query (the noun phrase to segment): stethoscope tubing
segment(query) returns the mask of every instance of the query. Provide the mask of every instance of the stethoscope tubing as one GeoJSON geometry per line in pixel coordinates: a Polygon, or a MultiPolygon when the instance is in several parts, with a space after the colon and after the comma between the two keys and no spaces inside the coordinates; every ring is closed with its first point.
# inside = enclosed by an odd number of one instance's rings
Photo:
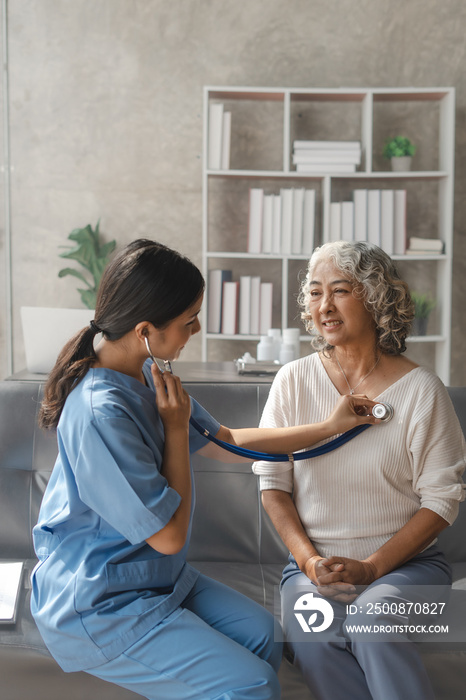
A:
{"type": "Polygon", "coordinates": [[[223,441],[210,434],[208,430],[204,428],[191,416],[190,423],[196,430],[210,441],[224,449],[239,456],[247,458],[253,461],[282,462],[291,462],[314,458],[328,453],[342,446],[371,426],[370,424],[366,424],[358,426],[340,435],[336,438],[318,447],[300,452],[290,454],[268,453],[243,448],[223,441]]]}
{"type": "MultiPolygon", "coordinates": [[[[191,416],[190,423],[195,429],[198,432],[210,441],[225,450],[238,456],[246,458],[252,461],[283,462],[291,462],[304,460],[324,455],[342,446],[364,431],[372,425],[366,424],[355,427],[340,435],[336,438],[320,446],[307,450],[289,454],[269,453],[243,448],[221,440],[210,434],[208,430],[202,426],[191,416]]],[[[153,362],[155,362],[161,372],[164,371],[158,363],[150,348],[147,336],[145,342],[148,353],[153,362]]],[[[164,361],[164,369],[169,372],[172,371],[170,361],[164,361]]]]}

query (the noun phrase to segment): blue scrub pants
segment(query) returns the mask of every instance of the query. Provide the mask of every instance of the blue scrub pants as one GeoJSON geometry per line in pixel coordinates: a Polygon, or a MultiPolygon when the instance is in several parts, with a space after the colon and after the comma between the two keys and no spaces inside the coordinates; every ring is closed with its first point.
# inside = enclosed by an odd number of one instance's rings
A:
{"type": "Polygon", "coordinates": [[[241,594],[201,574],[194,587],[180,608],[173,613],[118,657],[86,672],[126,688],[151,700],[279,700],[280,688],[276,674],[282,658],[282,644],[273,640],[280,638],[279,625],[265,609],[241,594]]]}
{"type": "MultiPolygon", "coordinates": [[[[294,654],[294,663],[301,671],[316,700],[411,700],[415,699],[436,700],[417,646],[404,633],[390,636],[390,641],[361,641],[361,637],[343,629],[344,624],[400,625],[410,623],[406,618],[401,619],[400,615],[383,612],[370,615],[362,614],[347,615],[345,605],[333,601],[334,619],[332,625],[327,631],[325,641],[292,641],[297,639],[293,606],[299,596],[299,589],[312,592],[315,598],[321,597],[316,588],[292,561],[284,570],[281,593],[282,614],[285,637],[294,654]]],[[[440,587],[434,590],[442,591],[444,601],[451,583],[451,570],[442,553],[433,546],[404,565],[377,580],[363,591],[354,602],[358,608],[364,611],[376,609],[367,605],[383,602],[394,603],[393,608],[399,610],[397,602],[406,601],[406,591],[413,593],[410,602],[436,602],[423,597],[422,586],[440,587]]]]}

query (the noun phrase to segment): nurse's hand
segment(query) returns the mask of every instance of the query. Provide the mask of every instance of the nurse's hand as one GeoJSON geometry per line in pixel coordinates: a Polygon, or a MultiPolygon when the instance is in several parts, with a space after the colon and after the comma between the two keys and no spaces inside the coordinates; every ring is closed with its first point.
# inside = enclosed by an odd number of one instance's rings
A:
{"type": "Polygon", "coordinates": [[[340,397],[334,409],[327,419],[327,422],[332,426],[333,434],[343,433],[361,424],[376,424],[382,421],[373,417],[371,413],[372,408],[377,402],[370,400],[366,395],[354,395],[346,395],[340,397]]]}
{"type": "Polygon", "coordinates": [[[158,368],[156,363],[152,363],[151,370],[156,392],[156,404],[165,430],[180,428],[184,429],[188,427],[191,410],[190,400],[189,396],[182,386],[180,378],[167,371],[162,373],[158,368]]]}

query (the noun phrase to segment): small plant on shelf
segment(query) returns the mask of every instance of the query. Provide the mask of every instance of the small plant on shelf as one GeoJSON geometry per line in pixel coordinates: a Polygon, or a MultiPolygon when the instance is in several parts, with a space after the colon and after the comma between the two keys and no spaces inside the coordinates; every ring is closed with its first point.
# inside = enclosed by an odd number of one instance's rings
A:
{"type": "Polygon", "coordinates": [[[68,235],[68,239],[75,242],[76,246],[61,254],[59,257],[75,261],[83,267],[87,275],[73,268],[65,268],[59,271],[58,275],[60,278],[70,275],[75,277],[86,285],[85,289],[78,288],[83,304],[89,309],[95,309],[97,292],[103,272],[116,246],[115,239],[105,244],[100,241],[99,220],[94,230],[90,224],[82,228],[75,229],[68,235]]]}
{"type": "Polygon", "coordinates": [[[409,171],[411,167],[411,161],[416,151],[416,146],[411,142],[409,138],[402,136],[397,136],[386,141],[383,150],[383,156],[391,162],[392,171],[409,171]]]}
{"type": "Polygon", "coordinates": [[[428,294],[419,293],[411,290],[411,298],[414,304],[415,316],[413,324],[413,335],[425,335],[427,328],[427,322],[430,314],[436,306],[436,301],[428,294]]]}
{"type": "Polygon", "coordinates": [[[383,155],[386,159],[390,159],[400,157],[411,157],[415,155],[416,150],[416,146],[411,142],[409,138],[401,136],[397,136],[386,141],[383,150],[383,155]]]}

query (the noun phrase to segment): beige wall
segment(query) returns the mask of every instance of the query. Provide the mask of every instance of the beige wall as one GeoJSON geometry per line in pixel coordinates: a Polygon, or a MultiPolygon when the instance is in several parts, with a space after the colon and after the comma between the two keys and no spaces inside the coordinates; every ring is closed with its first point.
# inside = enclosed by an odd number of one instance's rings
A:
{"type": "MultiPolygon", "coordinates": [[[[460,0],[209,0],[9,0],[8,23],[12,178],[11,183],[15,371],[25,367],[19,313],[20,305],[79,306],[74,280],[56,278],[62,264],[56,253],[71,229],[100,220],[103,234],[123,244],[136,237],[148,236],[177,247],[200,265],[201,236],[202,85],[338,86],[454,86],[457,90],[455,242],[453,301],[453,385],[466,384],[464,304],[466,244],[464,234],[466,172],[463,157],[466,135],[466,2],[460,0]]],[[[4,283],[0,291],[0,378],[7,374],[4,283]]],[[[4,216],[0,215],[0,259],[3,280],[5,247],[4,216]]],[[[200,345],[196,340],[183,358],[198,358],[200,345]]]]}

